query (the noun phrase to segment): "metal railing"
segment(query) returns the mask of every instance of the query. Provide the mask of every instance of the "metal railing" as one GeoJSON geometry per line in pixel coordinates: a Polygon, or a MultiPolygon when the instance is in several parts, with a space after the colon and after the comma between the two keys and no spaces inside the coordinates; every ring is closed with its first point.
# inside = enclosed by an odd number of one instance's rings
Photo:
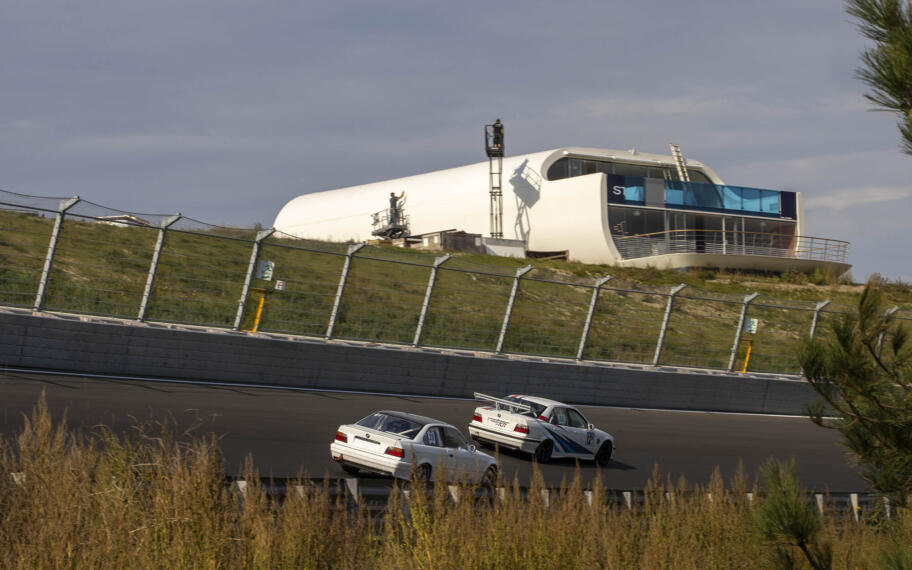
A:
{"type": "MultiPolygon", "coordinates": [[[[311,241],[263,228],[229,228],[207,224],[181,215],[137,214],[115,210],[76,198],[41,198],[0,191],[0,305],[151,321],[194,324],[249,331],[262,306],[257,331],[330,339],[349,339],[565,359],[739,370],[751,343],[750,371],[800,373],[797,355],[804,337],[829,334],[832,321],[855,309],[824,300],[789,301],[709,292],[680,286],[658,290],[599,275],[583,278],[502,257],[483,265],[470,256],[440,256],[415,250],[311,241]],[[745,323],[760,322],[745,333],[745,323]]],[[[899,320],[912,320],[909,308],[892,315],[899,320]]],[[[828,247],[811,241],[805,246],[812,251],[828,247]]]]}
{"type": "Polygon", "coordinates": [[[721,255],[763,256],[843,263],[847,263],[849,242],[816,237],[727,230],[705,230],[687,229],[626,236],[612,235],[614,242],[623,259],[630,259],[678,253],[721,255]]]}

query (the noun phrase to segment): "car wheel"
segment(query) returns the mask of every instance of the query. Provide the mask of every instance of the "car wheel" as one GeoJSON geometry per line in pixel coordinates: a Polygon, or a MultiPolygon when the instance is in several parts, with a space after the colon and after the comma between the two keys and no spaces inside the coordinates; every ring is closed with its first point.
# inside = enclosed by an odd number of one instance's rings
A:
{"type": "Polygon", "coordinates": [[[550,461],[553,451],[553,441],[546,439],[535,449],[534,456],[535,460],[540,464],[544,464],[550,461]]]}
{"type": "Polygon", "coordinates": [[[596,454],[595,459],[599,466],[603,467],[608,465],[611,459],[613,452],[613,446],[610,441],[606,441],[599,449],[596,454]]]}
{"type": "Polygon", "coordinates": [[[428,483],[431,478],[431,466],[428,464],[422,464],[416,468],[414,477],[417,483],[428,483]]]}
{"type": "Polygon", "coordinates": [[[343,463],[341,466],[344,472],[350,475],[357,475],[360,471],[360,469],[352,465],[343,463]]]}
{"type": "Polygon", "coordinates": [[[481,479],[480,486],[484,489],[488,489],[492,490],[496,487],[497,477],[497,468],[492,465],[487,468],[484,473],[481,479]]]}

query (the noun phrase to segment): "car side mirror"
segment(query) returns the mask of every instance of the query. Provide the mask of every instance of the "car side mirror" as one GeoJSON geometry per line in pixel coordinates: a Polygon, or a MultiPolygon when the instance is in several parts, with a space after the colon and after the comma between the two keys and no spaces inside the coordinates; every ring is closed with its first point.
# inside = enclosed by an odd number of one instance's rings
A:
{"type": "Polygon", "coordinates": [[[595,428],[594,424],[590,423],[588,423],[587,426],[587,430],[594,430],[595,428]]]}
{"type": "Polygon", "coordinates": [[[474,453],[478,450],[474,444],[468,444],[467,448],[469,452],[474,453]]]}

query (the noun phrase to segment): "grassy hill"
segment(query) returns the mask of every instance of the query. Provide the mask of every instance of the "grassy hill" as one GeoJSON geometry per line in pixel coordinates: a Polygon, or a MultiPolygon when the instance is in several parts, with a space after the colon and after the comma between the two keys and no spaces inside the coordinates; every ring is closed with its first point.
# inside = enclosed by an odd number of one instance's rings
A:
{"type": "MultiPolygon", "coordinates": [[[[688,285],[676,298],[660,363],[723,369],[727,366],[744,295],[759,292],[748,314],[761,322],[757,333],[743,335],[753,343],[750,370],[797,373],[796,350],[808,335],[816,303],[830,299],[816,330],[825,335],[828,322],[854,307],[862,287],[831,276],[792,274],[764,276],[714,270],[666,271],[549,261],[520,260],[471,254],[458,254],[440,268],[421,344],[487,350],[495,349],[516,269],[529,264],[535,268],[522,279],[503,351],[575,358],[596,278],[610,275],[614,278],[601,291],[584,357],[590,359],[651,363],[671,286],[681,283],[688,285]]],[[[65,218],[43,305],[43,309],[137,318],[159,229],[154,227],[127,226],[76,214],[65,218]]],[[[148,306],[147,319],[228,327],[233,326],[256,230],[215,227],[184,218],[168,230],[148,306]]],[[[335,327],[335,337],[411,344],[436,253],[367,245],[354,258],[335,327]]],[[[323,337],[327,328],[348,244],[317,242],[275,234],[264,241],[259,259],[275,262],[275,279],[285,281],[285,290],[275,291],[275,281],[254,280],[241,327],[250,330],[260,296],[267,291],[259,329],[323,337]]],[[[0,209],[0,305],[29,306],[33,304],[53,225],[53,217],[0,209]]],[[[900,317],[912,319],[912,287],[899,283],[885,283],[887,294],[902,309],[900,317]]],[[[742,342],[736,364],[740,368],[747,344],[742,342]]]]}

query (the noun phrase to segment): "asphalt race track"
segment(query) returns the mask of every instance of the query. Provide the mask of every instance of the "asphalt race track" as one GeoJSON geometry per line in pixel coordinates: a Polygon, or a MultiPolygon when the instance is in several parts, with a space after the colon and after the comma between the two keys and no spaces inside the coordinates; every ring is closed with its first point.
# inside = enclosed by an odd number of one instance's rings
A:
{"type": "MultiPolygon", "coordinates": [[[[329,445],[339,424],[352,422],[380,408],[408,411],[441,419],[466,430],[475,401],[410,397],[181,384],[121,379],[101,379],[0,370],[0,433],[8,443],[21,428],[23,415],[30,412],[43,391],[56,421],[66,412],[68,426],[89,431],[102,424],[117,430],[127,430],[137,424],[170,419],[200,435],[214,433],[219,436],[229,474],[234,474],[247,454],[251,454],[261,474],[277,476],[343,477],[343,473],[329,457],[329,445]]],[[[752,479],[760,463],[769,456],[795,457],[802,482],[809,490],[863,492],[868,489],[848,462],[835,432],[817,427],[805,418],[709,413],[643,410],[582,406],[582,411],[590,421],[614,435],[619,447],[610,465],[601,471],[604,485],[613,489],[642,489],[656,466],[674,481],[683,475],[689,482],[706,483],[716,465],[728,480],[740,459],[752,479]]],[[[533,470],[529,458],[513,453],[500,453],[500,465],[505,478],[511,482],[516,475],[521,484],[528,484],[533,470]]],[[[547,483],[554,486],[574,475],[576,461],[554,461],[541,469],[547,483]]],[[[598,470],[592,462],[579,465],[584,482],[592,479],[598,470]]]]}

